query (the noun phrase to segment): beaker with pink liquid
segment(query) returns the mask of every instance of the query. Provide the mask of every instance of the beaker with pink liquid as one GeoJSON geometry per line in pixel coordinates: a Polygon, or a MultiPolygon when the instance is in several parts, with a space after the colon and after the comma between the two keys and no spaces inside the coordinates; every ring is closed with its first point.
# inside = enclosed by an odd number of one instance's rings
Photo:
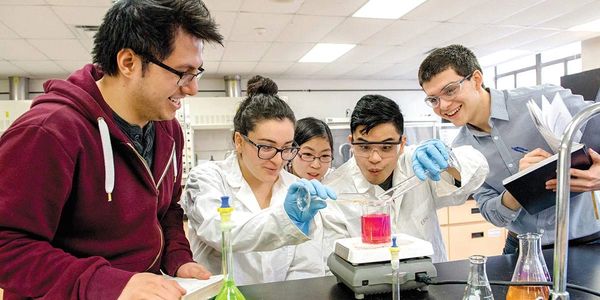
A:
{"type": "Polygon", "coordinates": [[[389,243],[391,239],[391,220],[390,216],[391,206],[391,202],[373,201],[367,201],[362,204],[361,229],[362,242],[368,244],[378,244],[389,243]]]}

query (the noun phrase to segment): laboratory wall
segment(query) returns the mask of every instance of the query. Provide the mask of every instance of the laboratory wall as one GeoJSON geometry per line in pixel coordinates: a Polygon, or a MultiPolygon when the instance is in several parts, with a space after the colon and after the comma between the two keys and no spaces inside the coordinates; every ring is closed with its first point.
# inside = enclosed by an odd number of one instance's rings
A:
{"type": "MultiPolygon", "coordinates": [[[[346,117],[346,111],[350,112],[360,97],[366,94],[381,94],[394,100],[399,104],[407,119],[420,119],[433,116],[430,108],[425,105],[423,101],[424,94],[416,81],[396,80],[305,80],[273,78],[280,88],[280,95],[285,96],[298,118],[309,116],[323,119],[327,117],[346,117]]],[[[203,78],[200,82],[200,91],[196,97],[224,97],[224,81],[220,78],[203,78]]],[[[33,98],[43,92],[43,83],[48,79],[30,79],[29,86],[30,98],[33,98]]],[[[0,100],[9,100],[9,91],[8,80],[0,80],[0,100]]],[[[245,87],[247,78],[243,78],[241,86],[245,87]]]]}
{"type": "Polygon", "coordinates": [[[590,70],[593,69],[600,68],[600,37],[594,38],[582,41],[581,47],[583,52],[581,54],[582,58],[582,71],[590,70]]]}

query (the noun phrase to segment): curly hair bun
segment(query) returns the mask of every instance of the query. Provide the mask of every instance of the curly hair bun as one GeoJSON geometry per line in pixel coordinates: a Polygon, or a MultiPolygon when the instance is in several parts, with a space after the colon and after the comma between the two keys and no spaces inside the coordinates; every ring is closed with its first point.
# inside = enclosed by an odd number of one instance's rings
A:
{"type": "Polygon", "coordinates": [[[264,77],[257,75],[248,80],[247,85],[247,95],[251,97],[252,96],[258,94],[276,95],[278,92],[278,87],[276,83],[269,78],[264,77]]]}

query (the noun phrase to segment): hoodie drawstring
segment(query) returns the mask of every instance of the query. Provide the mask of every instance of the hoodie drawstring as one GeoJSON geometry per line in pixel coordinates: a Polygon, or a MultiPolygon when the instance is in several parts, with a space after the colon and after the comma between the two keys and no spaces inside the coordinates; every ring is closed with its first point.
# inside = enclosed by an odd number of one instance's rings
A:
{"type": "Polygon", "coordinates": [[[110,138],[109,130],[107,125],[105,121],[101,116],[97,120],[100,133],[103,153],[104,158],[105,174],[105,190],[108,196],[108,202],[112,201],[112,193],[114,188],[115,178],[115,171],[113,155],[110,138]]]}
{"type": "Polygon", "coordinates": [[[174,171],[174,176],[176,179],[178,174],[177,163],[176,152],[174,151],[173,150],[172,160],[174,171]]]}

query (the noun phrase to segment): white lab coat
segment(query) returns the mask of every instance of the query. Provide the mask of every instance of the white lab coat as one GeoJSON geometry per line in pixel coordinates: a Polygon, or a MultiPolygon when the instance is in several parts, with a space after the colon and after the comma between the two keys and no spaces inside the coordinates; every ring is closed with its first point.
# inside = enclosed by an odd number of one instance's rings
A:
{"type": "MultiPolygon", "coordinates": [[[[428,180],[395,200],[392,209],[393,231],[408,234],[432,242],[434,251],[433,262],[447,261],[447,257],[437,217],[436,210],[443,207],[462,204],[484,181],[489,171],[487,161],[482,154],[470,146],[461,146],[453,149],[460,165],[461,187],[457,188],[454,184],[454,179],[446,172],[442,174],[442,179],[438,182],[428,180]]],[[[322,222],[327,229],[324,243],[328,246],[333,246],[333,240],[344,237],[361,237],[361,206],[330,202],[327,208],[321,211],[322,222]]],[[[361,193],[367,192],[376,195],[383,192],[380,186],[370,184],[362,174],[354,158],[352,158],[326,177],[323,183],[338,193],[354,192],[361,193]]],[[[407,146],[398,160],[396,168],[393,174],[393,185],[398,183],[413,175],[412,158],[416,146],[407,146]]]]}
{"type": "Polygon", "coordinates": [[[190,242],[195,261],[206,266],[214,274],[221,274],[221,242],[220,219],[217,209],[220,205],[220,197],[224,195],[230,196],[230,203],[234,210],[232,214],[233,227],[231,237],[233,250],[234,276],[236,283],[242,285],[305,278],[326,275],[322,244],[323,228],[318,217],[311,225],[311,236],[319,237],[310,241],[292,222],[283,209],[283,204],[289,185],[299,178],[283,170],[273,188],[270,207],[261,210],[252,191],[241,173],[236,155],[232,154],[223,161],[209,161],[193,168],[189,174],[181,204],[189,219],[190,234],[190,242]]]}

